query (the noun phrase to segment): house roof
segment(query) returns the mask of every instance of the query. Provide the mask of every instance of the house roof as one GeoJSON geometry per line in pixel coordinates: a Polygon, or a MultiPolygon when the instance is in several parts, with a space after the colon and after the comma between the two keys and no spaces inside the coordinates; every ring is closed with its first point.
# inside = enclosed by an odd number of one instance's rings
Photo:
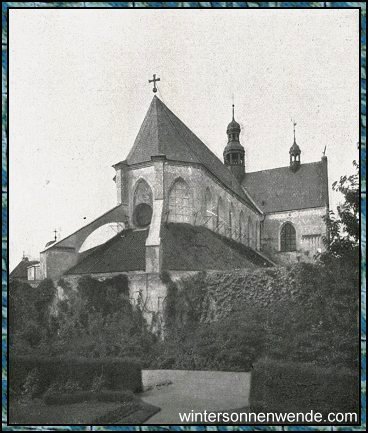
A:
{"type": "Polygon", "coordinates": [[[39,261],[30,260],[26,257],[20,261],[20,262],[13,270],[9,275],[10,278],[23,279],[28,279],[27,268],[28,267],[39,263],[39,261]]]}
{"type": "Polygon", "coordinates": [[[320,207],[326,206],[328,202],[328,196],[327,159],[321,161],[312,163],[302,164],[296,172],[291,171],[289,167],[284,167],[247,173],[244,178],[242,184],[250,194],[255,201],[265,213],[320,207]]]}
{"type": "Polygon", "coordinates": [[[130,152],[127,157],[126,161],[129,165],[151,161],[151,156],[161,155],[165,155],[168,160],[190,163],[197,163],[203,166],[228,188],[242,198],[248,205],[256,210],[245,194],[239,182],[232,173],[222,162],[156,95],[155,94],[130,152]]]}
{"type": "MultiPolygon", "coordinates": [[[[177,223],[171,223],[161,227],[162,248],[163,256],[162,267],[166,270],[206,270],[246,268],[269,266],[269,262],[255,251],[243,245],[219,235],[204,227],[177,223]]],[[[127,230],[120,233],[102,245],[94,248],[90,253],[86,252],[80,254],[79,263],[67,271],[67,274],[82,274],[139,271],[145,271],[145,246],[148,230],[127,230]]]]}

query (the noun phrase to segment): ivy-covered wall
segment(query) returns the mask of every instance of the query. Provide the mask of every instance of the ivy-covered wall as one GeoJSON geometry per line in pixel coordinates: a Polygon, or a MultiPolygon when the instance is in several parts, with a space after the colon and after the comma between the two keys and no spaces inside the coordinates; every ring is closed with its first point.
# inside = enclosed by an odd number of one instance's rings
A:
{"type": "Polygon", "coordinates": [[[181,279],[175,279],[166,274],[162,276],[168,288],[165,315],[166,333],[169,339],[174,334],[183,336],[188,335],[195,341],[197,331],[201,333],[206,332],[215,340],[213,348],[216,352],[216,341],[218,337],[212,331],[216,328],[218,334],[224,333],[224,342],[229,341],[234,336],[234,348],[229,346],[229,350],[244,348],[244,354],[249,351],[251,345],[257,346],[252,353],[252,362],[264,356],[293,361],[305,361],[346,365],[353,368],[357,367],[359,346],[358,335],[358,276],[340,268],[327,268],[323,265],[302,263],[286,267],[264,268],[250,271],[244,270],[200,273],[181,279]],[[251,333],[253,337],[252,343],[248,338],[251,333]]]}

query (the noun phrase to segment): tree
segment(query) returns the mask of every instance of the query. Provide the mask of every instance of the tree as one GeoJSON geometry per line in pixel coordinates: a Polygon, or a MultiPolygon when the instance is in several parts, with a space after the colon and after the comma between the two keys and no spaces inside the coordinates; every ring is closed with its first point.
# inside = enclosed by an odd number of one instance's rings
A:
{"type": "Polygon", "coordinates": [[[337,207],[337,212],[331,211],[324,218],[327,227],[328,235],[324,239],[326,251],[320,255],[320,259],[326,264],[336,261],[350,267],[358,272],[359,256],[359,213],[360,207],[359,184],[359,166],[356,161],[352,162],[357,172],[349,176],[342,176],[339,181],[334,182],[332,186],[333,190],[341,193],[344,200],[342,204],[337,207]]]}

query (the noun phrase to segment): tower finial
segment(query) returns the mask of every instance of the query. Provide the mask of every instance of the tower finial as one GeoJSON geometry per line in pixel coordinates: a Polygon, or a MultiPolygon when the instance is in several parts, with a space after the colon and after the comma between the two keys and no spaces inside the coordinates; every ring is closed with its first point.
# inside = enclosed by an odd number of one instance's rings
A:
{"type": "Polygon", "coordinates": [[[296,128],[295,128],[297,124],[294,120],[292,120],[293,124],[293,128],[294,140],[294,144],[296,141],[296,128]]]}
{"type": "Polygon", "coordinates": [[[236,105],[232,104],[232,120],[235,120],[235,115],[234,117],[235,110],[235,106],[236,105]]]}
{"type": "Polygon", "coordinates": [[[55,228],[53,232],[54,232],[54,240],[56,243],[57,237],[57,231],[55,228]]]}

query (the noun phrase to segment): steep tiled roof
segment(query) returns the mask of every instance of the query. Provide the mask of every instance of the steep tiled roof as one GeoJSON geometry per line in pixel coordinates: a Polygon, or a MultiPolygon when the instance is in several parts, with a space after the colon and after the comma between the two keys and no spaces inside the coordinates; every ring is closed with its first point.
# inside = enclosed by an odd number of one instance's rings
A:
{"type": "Polygon", "coordinates": [[[246,268],[252,268],[270,266],[271,264],[251,248],[215,233],[207,228],[200,226],[194,226],[187,224],[171,223],[163,227],[161,234],[163,247],[163,260],[162,265],[164,270],[224,270],[246,268]]]}
{"type": "Polygon", "coordinates": [[[151,161],[151,156],[158,155],[166,155],[167,160],[201,164],[228,188],[239,196],[252,207],[253,206],[244,193],[240,184],[236,178],[224,164],[160,99],[154,96],[133,146],[127,157],[128,165],[151,161]]]}
{"type": "Polygon", "coordinates": [[[289,167],[284,167],[260,171],[256,172],[246,173],[242,183],[251,196],[259,206],[265,213],[269,213],[281,211],[321,207],[325,206],[328,200],[327,177],[327,160],[313,163],[302,164],[296,172],[291,171],[289,167]]]}
{"type": "Polygon", "coordinates": [[[27,267],[39,263],[38,261],[31,261],[27,258],[23,258],[20,263],[16,266],[10,274],[9,277],[15,279],[26,279],[28,278],[27,271],[27,267]]]}
{"type": "MultiPolygon", "coordinates": [[[[245,246],[217,234],[204,227],[185,224],[171,223],[161,227],[163,261],[162,265],[164,270],[200,270],[250,268],[269,266],[270,263],[253,250],[245,246]]],[[[118,234],[104,244],[94,248],[87,256],[85,252],[81,254],[79,264],[68,270],[67,274],[82,274],[139,271],[145,271],[145,246],[148,230],[138,231],[127,230],[118,234]]]]}
{"type": "Polygon", "coordinates": [[[120,233],[102,245],[93,248],[92,252],[86,251],[80,254],[79,263],[67,271],[67,274],[82,274],[99,273],[120,272],[145,270],[145,242],[148,234],[148,230],[137,231],[127,230],[120,233]]]}

